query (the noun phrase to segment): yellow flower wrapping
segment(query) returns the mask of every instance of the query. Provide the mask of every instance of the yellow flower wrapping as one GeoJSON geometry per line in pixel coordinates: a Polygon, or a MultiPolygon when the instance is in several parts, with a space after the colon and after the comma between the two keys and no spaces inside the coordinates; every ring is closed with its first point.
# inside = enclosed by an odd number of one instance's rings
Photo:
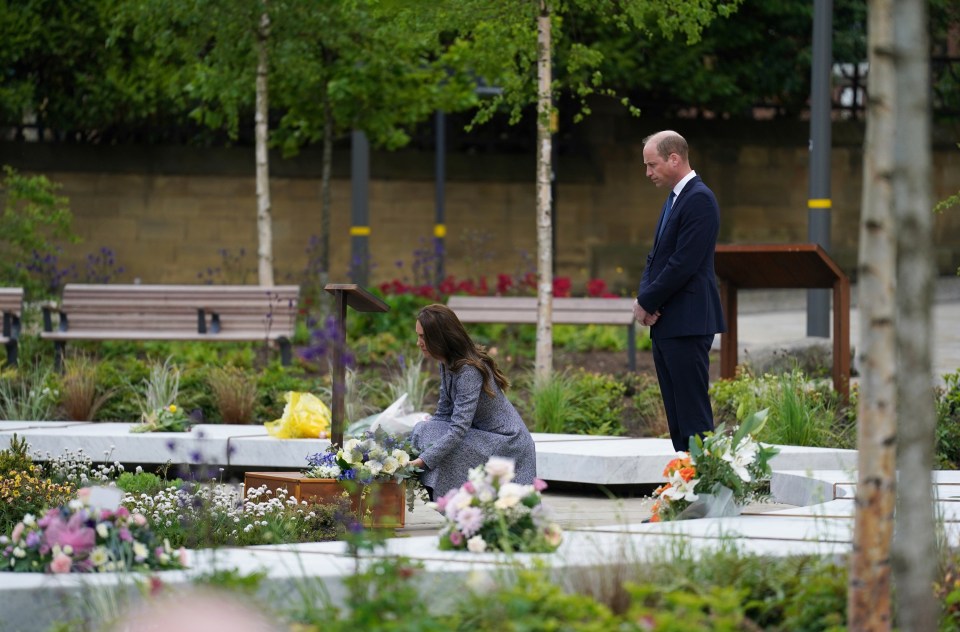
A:
{"type": "Polygon", "coordinates": [[[310,393],[290,391],[284,394],[284,398],[287,402],[281,418],[264,424],[269,434],[277,438],[318,438],[322,432],[329,433],[331,421],[331,411],[319,398],[310,393]]]}

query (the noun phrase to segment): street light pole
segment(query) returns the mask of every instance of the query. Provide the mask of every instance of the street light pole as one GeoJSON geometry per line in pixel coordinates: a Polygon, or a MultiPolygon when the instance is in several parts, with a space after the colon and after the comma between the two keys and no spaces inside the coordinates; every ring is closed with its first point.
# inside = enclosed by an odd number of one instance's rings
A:
{"type": "MultiPolygon", "coordinates": [[[[830,230],[832,201],[830,197],[831,143],[831,124],[832,22],[833,0],[814,0],[813,47],[811,78],[811,103],[808,217],[808,242],[820,244],[826,252],[830,251],[830,230]]],[[[830,337],[830,290],[822,289],[807,290],[807,335],[813,337],[830,337]]]]}

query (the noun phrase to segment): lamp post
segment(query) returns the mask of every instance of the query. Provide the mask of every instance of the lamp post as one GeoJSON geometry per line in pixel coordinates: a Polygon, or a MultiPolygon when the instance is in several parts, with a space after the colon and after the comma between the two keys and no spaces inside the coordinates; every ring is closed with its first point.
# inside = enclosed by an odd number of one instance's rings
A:
{"type": "MultiPolygon", "coordinates": [[[[808,240],[819,245],[828,253],[830,248],[830,229],[832,201],[830,197],[831,141],[831,100],[830,85],[832,65],[832,22],[833,0],[814,0],[813,49],[811,75],[811,104],[808,218],[808,240]]],[[[830,291],[823,289],[812,289],[807,291],[807,336],[829,337],[830,291]]]]}

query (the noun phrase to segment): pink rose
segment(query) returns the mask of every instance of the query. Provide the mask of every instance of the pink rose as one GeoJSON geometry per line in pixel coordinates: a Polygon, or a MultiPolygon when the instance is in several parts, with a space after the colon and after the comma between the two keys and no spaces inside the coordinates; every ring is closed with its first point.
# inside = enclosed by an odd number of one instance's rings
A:
{"type": "Polygon", "coordinates": [[[547,488],[547,483],[543,480],[539,478],[535,478],[533,482],[533,487],[537,492],[541,492],[547,488]]]}
{"type": "Polygon", "coordinates": [[[136,513],[132,515],[132,519],[134,523],[138,526],[142,527],[147,524],[147,519],[142,514],[136,513]]]}
{"type": "Polygon", "coordinates": [[[463,543],[463,535],[459,531],[454,530],[450,534],[449,538],[451,543],[455,546],[461,546],[463,543]]]}
{"type": "Polygon", "coordinates": [[[72,565],[72,561],[70,557],[62,553],[57,553],[51,562],[50,567],[50,571],[53,573],[69,573],[72,565]]]}
{"type": "Polygon", "coordinates": [[[11,535],[11,540],[14,544],[18,543],[23,532],[25,528],[25,526],[22,522],[18,522],[14,528],[11,535]]]}
{"type": "Polygon", "coordinates": [[[472,482],[468,481],[469,482],[464,483],[462,487],[463,490],[470,494],[474,494],[476,490],[475,491],[475,487],[472,482]]]}

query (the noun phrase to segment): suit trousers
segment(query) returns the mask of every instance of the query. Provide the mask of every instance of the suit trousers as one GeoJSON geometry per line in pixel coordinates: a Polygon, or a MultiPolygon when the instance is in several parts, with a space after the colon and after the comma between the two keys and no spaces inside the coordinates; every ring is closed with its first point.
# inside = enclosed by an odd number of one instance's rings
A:
{"type": "Polygon", "coordinates": [[[714,429],[712,408],[709,393],[709,354],[714,338],[714,334],[657,339],[653,341],[653,354],[657,375],[674,449],[678,451],[688,451],[690,438],[714,429]]]}

